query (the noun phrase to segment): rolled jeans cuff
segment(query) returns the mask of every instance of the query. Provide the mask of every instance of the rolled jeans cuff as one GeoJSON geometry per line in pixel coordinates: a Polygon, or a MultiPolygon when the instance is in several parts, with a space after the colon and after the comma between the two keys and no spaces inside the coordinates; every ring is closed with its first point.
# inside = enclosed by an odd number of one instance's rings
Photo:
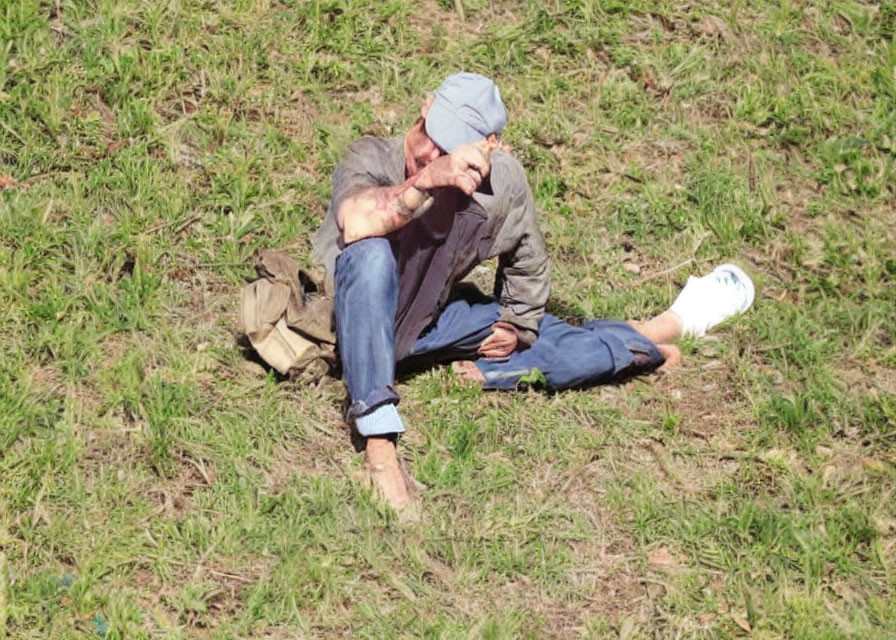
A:
{"type": "Polygon", "coordinates": [[[349,422],[354,422],[359,433],[364,436],[381,435],[392,433],[403,433],[405,429],[395,407],[399,401],[399,397],[391,385],[387,385],[371,392],[363,399],[353,401],[348,409],[346,417],[349,422]]]}
{"type": "Polygon", "coordinates": [[[393,434],[403,433],[405,428],[394,404],[382,404],[371,412],[359,417],[355,419],[355,425],[359,434],[365,437],[376,436],[381,436],[393,434]]]}

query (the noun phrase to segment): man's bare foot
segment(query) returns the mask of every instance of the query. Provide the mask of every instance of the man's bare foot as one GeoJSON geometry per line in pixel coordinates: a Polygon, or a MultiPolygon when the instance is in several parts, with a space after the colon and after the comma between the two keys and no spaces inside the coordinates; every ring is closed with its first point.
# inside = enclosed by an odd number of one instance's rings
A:
{"type": "Polygon", "coordinates": [[[365,455],[367,470],[371,483],[382,496],[386,503],[398,512],[404,510],[413,502],[399,464],[395,445],[390,439],[382,437],[369,437],[366,444],[365,455]]]}
{"type": "Polygon", "coordinates": [[[473,361],[456,361],[451,364],[454,374],[464,380],[479,383],[485,383],[485,377],[473,361]]]}
{"type": "Polygon", "coordinates": [[[678,346],[670,344],[657,344],[656,346],[665,358],[665,362],[658,369],[658,371],[665,372],[676,368],[680,366],[682,361],[682,356],[680,348],[678,346]]]}

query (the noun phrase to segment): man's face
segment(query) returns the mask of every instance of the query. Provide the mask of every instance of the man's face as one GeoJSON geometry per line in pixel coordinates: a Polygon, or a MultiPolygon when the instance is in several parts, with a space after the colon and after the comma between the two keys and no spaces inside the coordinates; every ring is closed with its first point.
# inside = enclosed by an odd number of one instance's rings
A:
{"type": "Polygon", "coordinates": [[[444,154],[444,153],[426,133],[425,120],[421,116],[408,133],[405,140],[406,162],[409,175],[415,174],[428,164],[444,154]]]}
{"type": "MultiPolygon", "coordinates": [[[[420,112],[420,117],[406,135],[405,140],[406,167],[409,176],[413,176],[427,165],[446,153],[430,138],[426,131],[425,119],[433,100],[433,96],[429,96],[422,106],[420,112]]],[[[491,134],[485,139],[497,145],[497,134],[491,134]]],[[[501,147],[506,150],[510,148],[501,147]]]]}
{"type": "Polygon", "coordinates": [[[414,175],[430,163],[445,153],[435,143],[426,133],[425,120],[434,97],[431,94],[421,106],[420,117],[406,135],[405,140],[406,166],[409,175],[414,175]]]}

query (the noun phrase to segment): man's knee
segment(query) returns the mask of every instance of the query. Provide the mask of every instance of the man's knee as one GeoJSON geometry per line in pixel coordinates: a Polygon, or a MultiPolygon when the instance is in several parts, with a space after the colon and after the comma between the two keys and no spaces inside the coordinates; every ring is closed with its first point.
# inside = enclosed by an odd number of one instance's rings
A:
{"type": "Polygon", "coordinates": [[[397,266],[389,241],[381,237],[372,237],[358,241],[347,246],[337,260],[335,273],[337,290],[347,284],[367,287],[392,286],[397,279],[397,266]]]}

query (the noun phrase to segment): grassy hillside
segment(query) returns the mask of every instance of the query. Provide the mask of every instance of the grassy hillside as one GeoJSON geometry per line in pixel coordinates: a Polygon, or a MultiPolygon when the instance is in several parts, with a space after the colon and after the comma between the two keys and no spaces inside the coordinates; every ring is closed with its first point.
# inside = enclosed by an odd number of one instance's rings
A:
{"type": "Polygon", "coordinates": [[[0,0],[0,626],[9,638],[737,638],[896,638],[896,6],[893,0],[675,2],[462,0],[397,0],[0,0]],[[330,194],[329,175],[347,142],[362,134],[398,134],[411,124],[426,93],[459,68],[494,76],[511,115],[505,137],[528,172],[554,262],[553,312],[576,317],[645,317],[664,309],[687,276],[730,258],[752,267],[761,289],[753,309],[704,340],[685,340],[683,369],[620,386],[565,393],[483,393],[439,369],[406,378],[398,385],[409,431],[401,450],[425,485],[423,524],[400,527],[354,480],[361,463],[340,420],[341,382],[330,379],[314,387],[274,378],[240,349],[236,297],[259,247],[285,247],[303,261],[330,194]]]}

